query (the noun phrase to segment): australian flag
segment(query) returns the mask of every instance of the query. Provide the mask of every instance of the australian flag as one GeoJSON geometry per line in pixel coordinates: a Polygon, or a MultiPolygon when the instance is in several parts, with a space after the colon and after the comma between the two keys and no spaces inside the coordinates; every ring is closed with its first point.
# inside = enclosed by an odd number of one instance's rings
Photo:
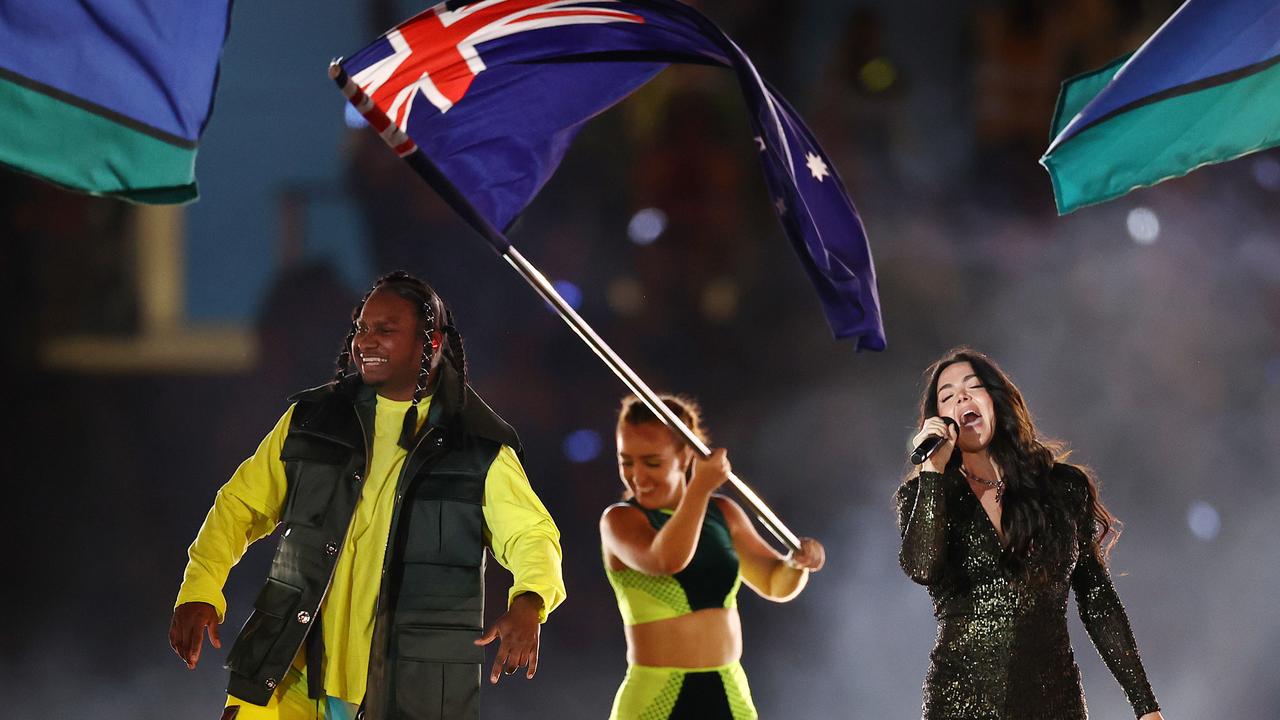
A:
{"type": "Polygon", "coordinates": [[[582,124],[632,93],[671,63],[711,64],[733,69],[740,81],[768,187],[781,222],[818,293],[835,337],[853,339],[858,349],[883,350],[885,341],[873,264],[862,223],[842,183],[811,132],[783,97],[761,78],[744,52],[705,16],[675,0],[482,0],[470,3],[444,2],[402,23],[354,55],[331,65],[330,73],[352,103],[397,153],[406,159],[471,223],[504,251],[502,235],[551,177],[582,124]]]}

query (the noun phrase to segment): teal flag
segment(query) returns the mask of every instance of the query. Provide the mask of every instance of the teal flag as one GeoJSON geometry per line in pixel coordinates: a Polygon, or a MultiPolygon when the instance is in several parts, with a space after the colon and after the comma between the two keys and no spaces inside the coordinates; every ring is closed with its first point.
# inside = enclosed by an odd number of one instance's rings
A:
{"type": "Polygon", "coordinates": [[[75,190],[150,203],[178,203],[196,199],[194,170],[197,143],[212,110],[220,54],[228,31],[232,0],[0,0],[0,163],[75,190]]]}
{"type": "Polygon", "coordinates": [[[1059,214],[1118,197],[1134,189],[1186,174],[1198,167],[1280,145],[1280,0],[1189,0],[1133,54],[1099,70],[1065,81],[1052,124],[1052,142],[1040,162],[1050,173],[1059,214]]]}

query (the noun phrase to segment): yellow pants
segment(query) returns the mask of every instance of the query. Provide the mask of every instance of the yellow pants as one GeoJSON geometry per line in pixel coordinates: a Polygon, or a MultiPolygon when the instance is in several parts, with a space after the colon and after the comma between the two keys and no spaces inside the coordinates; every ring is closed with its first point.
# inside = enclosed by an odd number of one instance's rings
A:
{"type": "Polygon", "coordinates": [[[284,679],[278,686],[265,706],[254,705],[228,694],[222,720],[353,720],[357,707],[334,697],[319,700],[308,697],[306,676],[295,666],[290,668],[284,679]]]}

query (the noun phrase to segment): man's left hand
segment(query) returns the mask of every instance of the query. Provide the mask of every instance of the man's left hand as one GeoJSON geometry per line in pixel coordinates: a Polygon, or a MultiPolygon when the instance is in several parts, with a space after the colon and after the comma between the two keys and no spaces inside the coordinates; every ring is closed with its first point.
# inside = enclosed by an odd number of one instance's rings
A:
{"type": "Polygon", "coordinates": [[[528,665],[526,678],[532,679],[536,673],[540,638],[539,616],[544,602],[536,593],[524,592],[514,598],[508,611],[498,618],[474,644],[485,646],[498,639],[499,646],[490,676],[490,682],[496,684],[503,673],[513,675],[519,667],[528,665]]]}

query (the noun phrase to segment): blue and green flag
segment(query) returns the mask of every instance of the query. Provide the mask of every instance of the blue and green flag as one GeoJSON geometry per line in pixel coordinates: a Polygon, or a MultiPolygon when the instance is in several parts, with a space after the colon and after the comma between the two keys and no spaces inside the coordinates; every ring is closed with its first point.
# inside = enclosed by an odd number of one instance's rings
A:
{"type": "Polygon", "coordinates": [[[229,26],[230,0],[0,0],[0,163],[78,191],[122,197],[139,202],[176,204],[196,198],[194,167],[197,143],[212,109],[220,54],[229,26]]]}
{"type": "Polygon", "coordinates": [[[1062,214],[1185,174],[1199,167],[1280,145],[1280,0],[1188,0],[1135,53],[1099,70],[1065,81],[1053,120],[1052,141],[1041,162],[1050,173],[1058,209],[1062,214]]]}

